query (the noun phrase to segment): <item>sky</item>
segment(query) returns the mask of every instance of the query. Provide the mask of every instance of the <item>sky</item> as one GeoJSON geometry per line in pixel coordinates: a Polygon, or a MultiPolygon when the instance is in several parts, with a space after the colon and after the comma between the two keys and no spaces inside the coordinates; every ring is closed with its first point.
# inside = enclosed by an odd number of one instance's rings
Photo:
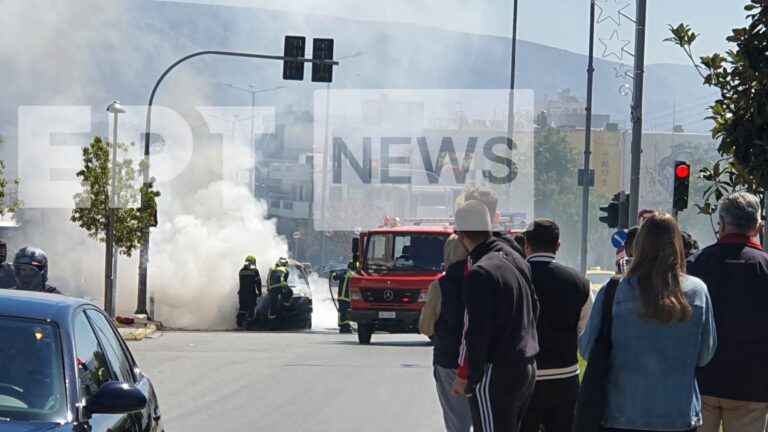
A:
{"type": "MultiPolygon", "coordinates": [[[[486,34],[509,37],[511,33],[511,0],[480,0],[469,2],[465,0],[389,0],[385,2],[368,0],[253,0],[156,0],[259,8],[343,17],[364,20],[412,23],[477,34],[486,34]]],[[[725,39],[733,28],[745,23],[744,0],[648,0],[646,59],[647,63],[687,63],[687,58],[679,49],[670,43],[661,42],[669,36],[668,25],[685,22],[701,35],[695,46],[696,51],[702,54],[728,49],[725,39]]],[[[589,2],[585,0],[519,0],[519,38],[579,53],[586,53],[588,46],[589,2]]],[[[603,53],[599,38],[610,38],[615,29],[623,40],[634,40],[634,27],[630,21],[622,18],[620,27],[610,20],[605,20],[596,27],[596,52],[598,56],[603,53]]],[[[630,2],[624,12],[631,17],[635,16],[635,0],[599,0],[598,5],[612,6],[601,2],[630,2]]]]}

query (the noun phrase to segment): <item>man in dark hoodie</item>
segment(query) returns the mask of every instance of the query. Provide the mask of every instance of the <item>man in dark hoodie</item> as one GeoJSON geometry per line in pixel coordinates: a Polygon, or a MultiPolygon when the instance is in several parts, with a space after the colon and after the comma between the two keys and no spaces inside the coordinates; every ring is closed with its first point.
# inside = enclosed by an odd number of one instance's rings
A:
{"type": "Polygon", "coordinates": [[[465,329],[459,360],[460,368],[454,386],[454,394],[467,394],[473,421],[473,430],[477,432],[508,431],[517,432],[535,383],[536,368],[534,357],[539,351],[536,330],[537,301],[530,282],[530,274],[519,270],[521,257],[502,241],[491,234],[491,223],[487,207],[479,201],[468,201],[456,211],[456,225],[459,239],[470,252],[463,288],[466,306],[465,329]]]}

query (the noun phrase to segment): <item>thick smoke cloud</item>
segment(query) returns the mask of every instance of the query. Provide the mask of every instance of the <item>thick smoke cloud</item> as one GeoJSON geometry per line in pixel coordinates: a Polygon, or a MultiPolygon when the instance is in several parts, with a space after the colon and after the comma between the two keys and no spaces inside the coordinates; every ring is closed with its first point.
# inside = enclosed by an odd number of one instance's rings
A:
{"type": "MultiPolygon", "coordinates": [[[[276,234],[275,223],[267,220],[265,203],[254,201],[243,186],[226,181],[222,169],[223,151],[235,151],[223,145],[222,134],[213,134],[195,106],[232,105],[217,99],[216,70],[203,61],[175,73],[158,94],[158,103],[172,108],[187,119],[194,132],[194,148],[191,164],[180,176],[157,185],[162,195],[159,201],[159,225],[152,233],[149,270],[149,291],[155,302],[155,316],[170,327],[194,329],[223,329],[233,327],[237,304],[237,273],[246,255],[255,255],[263,274],[278,256],[287,256],[287,242],[276,234]],[[223,206],[225,196],[239,205],[223,206]]],[[[0,109],[0,133],[4,138],[2,158],[14,162],[18,143],[16,139],[17,108],[22,105],[91,105],[94,115],[93,133],[78,136],[84,146],[96,135],[107,136],[107,113],[102,109],[115,98],[128,105],[144,104],[152,84],[164,67],[182,55],[200,49],[203,40],[188,35],[176,36],[162,23],[147,17],[143,8],[157,4],[153,2],[111,2],[107,8],[102,2],[87,0],[60,2],[17,0],[3,2],[0,18],[0,63],[5,75],[0,87],[4,102],[0,109]]],[[[104,245],[87,237],[86,233],[69,220],[69,210],[28,209],[22,217],[22,228],[6,235],[11,253],[25,245],[36,245],[49,253],[50,281],[66,293],[103,304],[104,245]]],[[[118,265],[117,313],[130,315],[136,307],[138,252],[132,258],[120,257],[118,265]]],[[[140,142],[140,135],[123,128],[119,140],[140,142]]],[[[174,152],[174,142],[165,142],[158,151],[174,152]]],[[[16,171],[15,163],[9,163],[11,175],[16,171]]],[[[203,28],[200,34],[212,34],[203,28]]]]}

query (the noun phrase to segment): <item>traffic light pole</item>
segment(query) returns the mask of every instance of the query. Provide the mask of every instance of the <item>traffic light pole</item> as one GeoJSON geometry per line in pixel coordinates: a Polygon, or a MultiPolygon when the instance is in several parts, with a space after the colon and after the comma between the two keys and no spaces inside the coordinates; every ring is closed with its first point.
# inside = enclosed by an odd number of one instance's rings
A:
{"type": "MultiPolygon", "coordinates": [[[[147,107],[144,138],[144,156],[145,168],[143,172],[143,185],[148,188],[151,184],[150,170],[150,144],[152,107],[156,93],[160,85],[168,74],[182,63],[193,58],[208,55],[249,58],[284,61],[290,61],[306,63],[314,63],[332,65],[339,65],[338,61],[300,58],[229,51],[205,50],[182,57],[166,69],[157,80],[151,92],[147,107]]],[[[139,273],[136,314],[147,314],[147,287],[149,242],[149,230],[142,240],[139,261],[139,273]]],[[[145,208],[146,203],[142,202],[142,208],[145,208]]]]}
{"type": "Polygon", "coordinates": [[[634,78],[633,99],[631,112],[633,124],[632,129],[631,154],[630,193],[629,218],[637,221],[639,214],[640,171],[642,150],[641,144],[642,134],[642,113],[645,43],[645,35],[647,0],[637,0],[636,28],[634,66],[634,78]]]}
{"type": "Polygon", "coordinates": [[[580,271],[585,275],[587,268],[588,240],[589,214],[590,172],[591,144],[592,106],[594,63],[594,44],[596,4],[595,6],[595,0],[590,0],[590,19],[589,42],[589,55],[587,73],[587,95],[586,108],[585,131],[584,162],[584,175],[582,189],[581,248],[580,271]]]}

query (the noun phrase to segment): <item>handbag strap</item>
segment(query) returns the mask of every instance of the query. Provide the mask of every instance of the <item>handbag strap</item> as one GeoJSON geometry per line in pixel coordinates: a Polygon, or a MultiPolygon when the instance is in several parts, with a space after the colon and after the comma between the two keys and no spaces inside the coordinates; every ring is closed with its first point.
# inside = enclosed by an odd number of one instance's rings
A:
{"type": "Polygon", "coordinates": [[[601,331],[599,336],[610,348],[611,344],[612,328],[613,312],[613,307],[616,291],[622,279],[622,276],[612,276],[604,289],[607,289],[602,312],[602,322],[601,331]]]}

